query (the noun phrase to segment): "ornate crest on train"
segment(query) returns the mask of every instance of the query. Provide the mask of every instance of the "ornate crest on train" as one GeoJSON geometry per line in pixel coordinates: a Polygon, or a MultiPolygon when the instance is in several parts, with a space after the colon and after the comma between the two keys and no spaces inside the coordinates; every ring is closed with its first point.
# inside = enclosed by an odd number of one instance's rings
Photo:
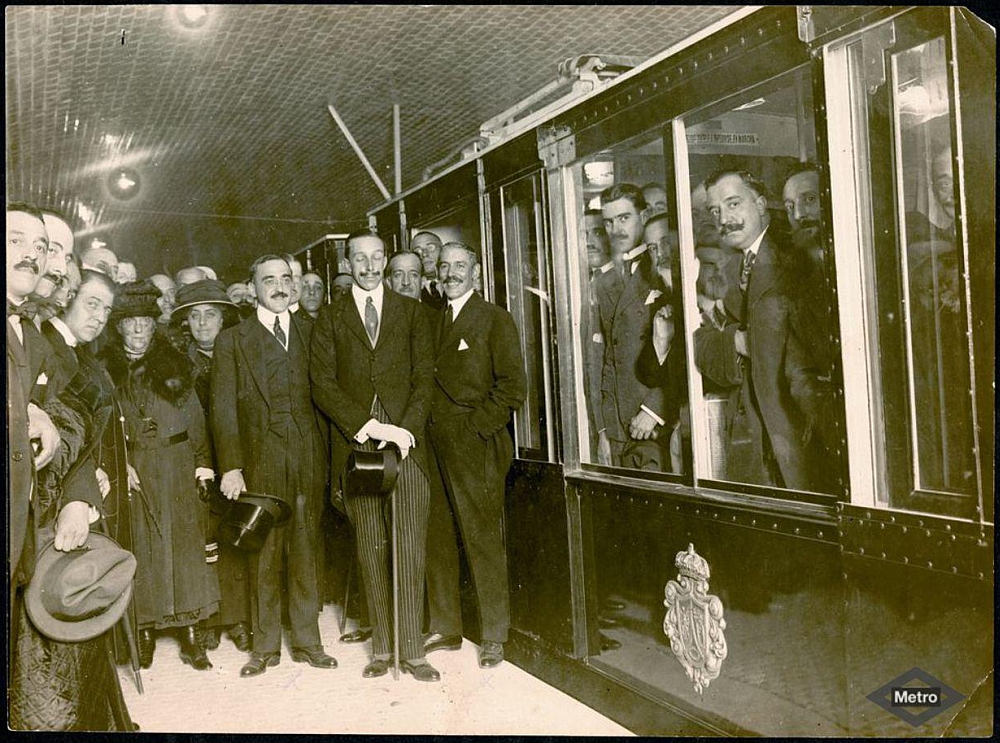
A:
{"type": "Polygon", "coordinates": [[[679,552],[674,561],[679,572],[677,580],[671,580],[666,584],[664,605],[667,609],[662,628],[670,641],[671,647],[697,691],[700,695],[720,673],[722,664],[728,653],[724,632],[726,627],[722,604],[718,597],[709,593],[710,568],[706,560],[695,552],[693,544],[689,544],[687,550],[679,552]]]}

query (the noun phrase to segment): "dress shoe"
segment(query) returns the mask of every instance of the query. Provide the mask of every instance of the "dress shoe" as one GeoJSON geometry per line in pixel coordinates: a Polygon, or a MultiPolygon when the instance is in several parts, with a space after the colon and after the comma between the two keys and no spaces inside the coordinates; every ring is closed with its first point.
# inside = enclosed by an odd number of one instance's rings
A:
{"type": "Polygon", "coordinates": [[[267,655],[263,655],[256,653],[252,653],[250,659],[241,669],[240,673],[241,677],[253,677],[264,673],[267,667],[273,667],[279,665],[280,661],[280,653],[274,653],[267,655]]]}
{"type": "Polygon", "coordinates": [[[603,652],[619,649],[622,643],[602,633],[599,633],[600,650],[603,652]]]}
{"type": "Polygon", "coordinates": [[[440,681],[440,673],[432,666],[428,663],[413,663],[409,661],[400,661],[400,668],[403,672],[413,675],[415,680],[423,682],[435,682],[440,681]]]}
{"type": "Polygon", "coordinates": [[[461,648],[463,639],[461,635],[445,635],[438,633],[433,633],[424,637],[424,650],[425,654],[438,650],[444,650],[455,651],[461,648]]]}
{"type": "Polygon", "coordinates": [[[250,633],[244,623],[240,622],[232,626],[228,631],[228,635],[238,650],[247,653],[250,649],[250,633]]]}
{"type": "Polygon", "coordinates": [[[220,644],[220,629],[216,628],[198,628],[198,634],[199,644],[207,650],[217,650],[220,644]]]}
{"type": "Polygon", "coordinates": [[[504,653],[502,643],[491,641],[484,641],[479,651],[479,666],[482,668],[490,668],[498,666],[504,660],[504,653]]]}
{"type": "Polygon", "coordinates": [[[342,635],[338,640],[343,643],[357,643],[364,642],[371,638],[372,634],[372,629],[359,629],[342,635]]]}
{"type": "Polygon", "coordinates": [[[362,674],[363,678],[374,678],[386,675],[391,665],[391,659],[383,659],[375,658],[364,667],[362,674]]]}
{"type": "Polygon", "coordinates": [[[207,670],[213,667],[207,655],[204,647],[200,644],[199,631],[193,624],[182,629],[181,642],[180,657],[183,662],[191,666],[196,670],[207,670]]]}
{"type": "Polygon", "coordinates": [[[336,659],[326,654],[321,645],[307,648],[292,648],[291,653],[291,657],[294,662],[307,663],[313,667],[327,669],[334,669],[338,665],[336,659]]]}
{"type": "Polygon", "coordinates": [[[144,629],[139,632],[138,639],[139,664],[142,669],[147,669],[151,667],[156,645],[155,637],[152,630],[148,629],[144,629]]]}

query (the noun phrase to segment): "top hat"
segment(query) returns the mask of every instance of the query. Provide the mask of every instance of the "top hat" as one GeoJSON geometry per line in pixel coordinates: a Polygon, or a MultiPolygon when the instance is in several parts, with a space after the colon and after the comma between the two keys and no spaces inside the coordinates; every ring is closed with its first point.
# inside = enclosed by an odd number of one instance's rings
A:
{"type": "Polygon", "coordinates": [[[205,279],[178,287],[175,298],[176,305],[172,312],[171,319],[183,317],[182,311],[200,304],[215,304],[230,308],[237,307],[228,297],[225,286],[221,281],[210,279],[205,279]]]}
{"type": "Polygon", "coordinates": [[[67,552],[57,551],[51,541],[38,555],[34,573],[25,593],[26,612],[39,633],[57,641],[76,642],[94,638],[111,628],[125,612],[132,593],[132,583],[137,561],[132,553],[123,549],[113,539],[91,531],[83,548],[67,552]]]}
{"type": "Polygon", "coordinates": [[[288,520],[292,511],[290,504],[283,499],[268,494],[243,492],[236,501],[232,501],[221,517],[216,533],[217,539],[241,550],[255,552],[260,550],[272,527],[288,520]]]}
{"type": "Polygon", "coordinates": [[[147,280],[132,282],[120,285],[117,289],[110,321],[113,324],[123,319],[133,317],[146,317],[157,318],[161,316],[162,311],[156,301],[162,296],[161,291],[151,281],[147,280]]]}
{"type": "Polygon", "coordinates": [[[400,464],[400,452],[396,445],[390,444],[376,451],[352,450],[347,461],[346,478],[346,493],[350,496],[365,494],[376,495],[387,495],[392,492],[398,476],[400,464]]]}

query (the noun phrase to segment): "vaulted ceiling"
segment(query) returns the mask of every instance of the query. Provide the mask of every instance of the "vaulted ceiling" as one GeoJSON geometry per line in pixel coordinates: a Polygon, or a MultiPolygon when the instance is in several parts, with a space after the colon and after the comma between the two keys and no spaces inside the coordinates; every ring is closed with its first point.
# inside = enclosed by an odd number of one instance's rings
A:
{"type": "Polygon", "coordinates": [[[347,231],[364,223],[365,211],[384,200],[326,109],[332,103],[390,190],[393,182],[392,105],[400,104],[403,188],[418,184],[423,169],[475,137],[480,124],[555,79],[559,62],[585,53],[610,54],[646,59],[731,12],[734,6],[418,6],[218,5],[186,27],[178,5],[63,6],[6,8],[6,198],[56,208],[68,216],[76,231],[78,247],[96,237],[139,267],[140,275],[196,264],[211,264],[225,277],[238,278],[255,255],[265,252],[293,252],[327,233],[347,231]],[[138,186],[130,199],[118,196],[108,178],[124,167],[138,186]]]}

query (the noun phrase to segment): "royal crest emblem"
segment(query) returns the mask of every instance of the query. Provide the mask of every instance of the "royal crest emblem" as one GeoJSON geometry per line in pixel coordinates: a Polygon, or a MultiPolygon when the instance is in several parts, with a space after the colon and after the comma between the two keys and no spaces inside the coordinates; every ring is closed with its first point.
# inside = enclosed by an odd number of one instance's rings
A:
{"type": "Polygon", "coordinates": [[[708,687],[709,683],[720,675],[722,663],[728,652],[724,631],[726,623],[723,617],[723,606],[718,597],[708,594],[710,572],[708,563],[696,552],[690,543],[687,550],[678,553],[674,563],[679,572],[677,581],[671,580],[666,584],[664,605],[667,609],[662,628],[670,641],[671,648],[684,668],[699,695],[708,687]]]}

